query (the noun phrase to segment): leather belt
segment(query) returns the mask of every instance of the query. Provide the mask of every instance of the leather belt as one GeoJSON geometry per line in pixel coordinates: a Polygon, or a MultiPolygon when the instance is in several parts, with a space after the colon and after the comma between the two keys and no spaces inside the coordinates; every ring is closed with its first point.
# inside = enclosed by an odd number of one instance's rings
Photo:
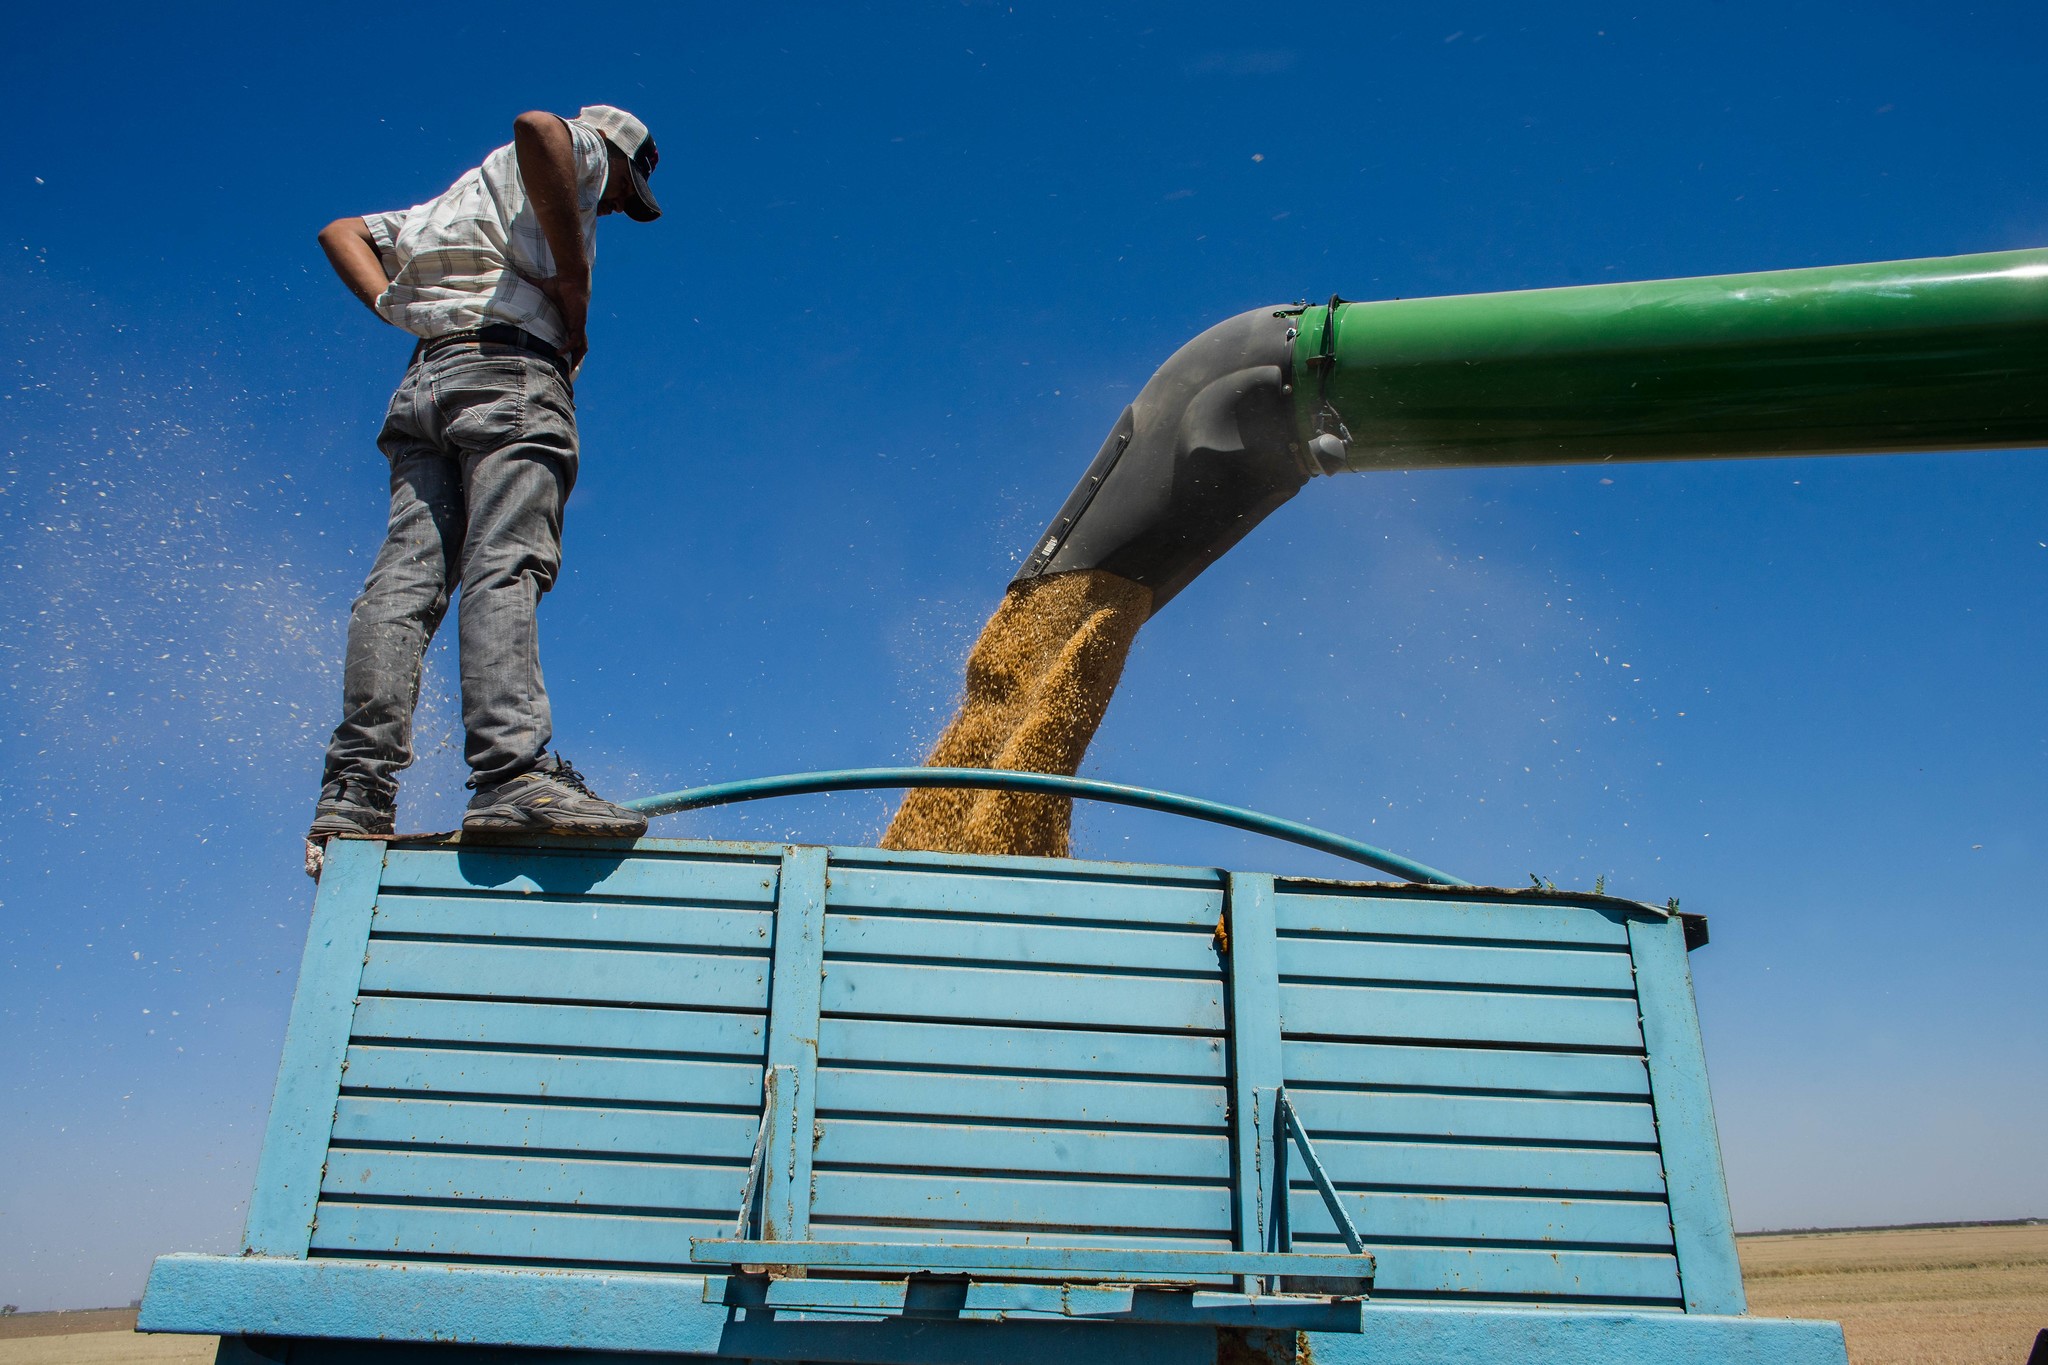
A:
{"type": "Polygon", "coordinates": [[[474,329],[446,334],[422,340],[416,349],[416,357],[425,357],[450,346],[465,344],[478,345],[504,345],[525,351],[550,363],[567,378],[568,372],[566,363],[560,352],[553,345],[521,328],[505,324],[493,324],[474,329]]]}

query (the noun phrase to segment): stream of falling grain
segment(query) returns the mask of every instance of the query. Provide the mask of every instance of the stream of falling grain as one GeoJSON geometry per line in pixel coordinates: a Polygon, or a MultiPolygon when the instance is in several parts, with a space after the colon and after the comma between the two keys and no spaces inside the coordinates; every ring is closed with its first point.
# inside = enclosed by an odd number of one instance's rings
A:
{"type": "MultiPolygon", "coordinates": [[[[1135,636],[1151,612],[1152,590],[1107,572],[1088,570],[1031,579],[1011,586],[968,657],[964,702],[928,757],[926,765],[1075,774],[1113,696],[1135,636]]],[[[882,848],[1064,858],[1070,851],[1071,799],[1035,793],[930,789],[909,793],[881,841],[882,848]]]]}

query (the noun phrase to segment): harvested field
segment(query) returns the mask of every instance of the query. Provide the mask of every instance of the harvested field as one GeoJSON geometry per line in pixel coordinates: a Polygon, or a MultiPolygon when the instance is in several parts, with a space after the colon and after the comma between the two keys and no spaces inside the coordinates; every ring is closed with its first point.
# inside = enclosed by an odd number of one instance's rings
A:
{"type": "Polygon", "coordinates": [[[207,1336],[140,1335],[133,1332],[90,1332],[56,1336],[0,1338],[0,1365],[212,1365],[218,1338],[207,1336]]]}
{"type": "MultiPolygon", "coordinates": [[[[1121,676],[1132,642],[1151,611],[1151,590],[1112,574],[1090,569],[1029,580],[1011,586],[968,657],[963,705],[936,744],[925,765],[1075,774],[1121,676]]],[[[1071,801],[1040,794],[931,789],[910,792],[881,840],[882,848],[1064,858],[1070,850],[1071,801]]]]}
{"type": "Polygon", "coordinates": [[[133,1330],[138,1311],[133,1308],[106,1308],[0,1315],[0,1342],[18,1338],[56,1336],[133,1330]]]}
{"type": "Polygon", "coordinates": [[[134,1333],[134,1308],[15,1314],[0,1317],[0,1365],[211,1365],[218,1339],[210,1336],[145,1336],[134,1333]]]}
{"type": "Polygon", "coordinates": [[[1906,1229],[1744,1237],[1738,1241],[1751,1313],[1772,1316],[1833,1319],[1843,1324],[1852,1365],[2023,1365],[2038,1331],[2048,1327],[2048,1223],[2013,1226],[1906,1229]]]}

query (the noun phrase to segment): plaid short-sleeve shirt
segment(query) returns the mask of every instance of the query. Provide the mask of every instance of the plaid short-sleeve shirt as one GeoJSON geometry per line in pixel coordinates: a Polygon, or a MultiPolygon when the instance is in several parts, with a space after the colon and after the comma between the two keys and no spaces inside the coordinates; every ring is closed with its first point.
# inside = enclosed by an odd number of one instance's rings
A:
{"type": "MultiPolygon", "coordinates": [[[[559,311],[532,281],[555,275],[554,257],[520,178],[515,147],[507,143],[436,198],[409,209],[364,216],[390,284],[376,302],[376,312],[393,324],[424,339],[494,324],[511,324],[558,346],[565,338],[559,311]]],[[[581,123],[568,119],[576,172],[576,202],[587,254],[594,262],[596,210],[605,188],[609,162],[605,139],[581,123]]]]}

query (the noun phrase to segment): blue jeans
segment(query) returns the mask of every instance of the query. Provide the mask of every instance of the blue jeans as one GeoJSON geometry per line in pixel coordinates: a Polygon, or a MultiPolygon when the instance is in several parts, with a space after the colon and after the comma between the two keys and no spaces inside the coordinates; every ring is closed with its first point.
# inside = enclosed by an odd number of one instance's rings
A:
{"type": "Polygon", "coordinates": [[[424,653],[459,584],[459,651],[466,757],[478,787],[504,781],[533,767],[551,739],[551,715],[539,661],[536,607],[559,572],[563,508],[578,471],[577,427],[569,384],[552,363],[509,345],[455,343],[413,360],[392,400],[378,444],[390,462],[391,511],[386,538],[350,614],[343,686],[343,716],[328,749],[323,786],[341,779],[380,805],[396,796],[396,774],[412,762],[412,721],[419,694],[424,653]]]}

